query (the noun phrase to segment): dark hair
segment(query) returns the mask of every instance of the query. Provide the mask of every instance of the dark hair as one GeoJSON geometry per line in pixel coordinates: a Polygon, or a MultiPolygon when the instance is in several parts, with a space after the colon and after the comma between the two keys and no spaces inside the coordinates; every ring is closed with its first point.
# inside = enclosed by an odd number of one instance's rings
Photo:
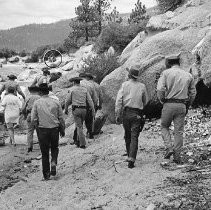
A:
{"type": "Polygon", "coordinates": [[[9,86],[8,89],[8,93],[14,93],[15,92],[15,88],[11,86],[9,86]]]}

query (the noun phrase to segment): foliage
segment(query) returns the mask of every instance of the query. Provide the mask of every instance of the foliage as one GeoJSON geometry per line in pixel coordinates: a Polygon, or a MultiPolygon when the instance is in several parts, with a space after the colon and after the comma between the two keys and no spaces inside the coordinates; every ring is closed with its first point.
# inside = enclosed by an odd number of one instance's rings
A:
{"type": "Polygon", "coordinates": [[[105,77],[105,76],[109,74],[117,68],[119,67],[118,59],[117,54],[112,55],[103,53],[104,54],[100,54],[93,58],[90,58],[90,57],[84,60],[85,63],[83,71],[86,72],[92,73],[96,77],[95,80],[96,82],[100,84],[100,83],[105,77]]]}
{"type": "Polygon", "coordinates": [[[145,20],[150,18],[146,15],[146,9],[145,5],[142,5],[142,2],[139,0],[137,0],[137,3],[135,5],[135,9],[133,9],[131,15],[130,13],[130,18],[128,20],[129,23],[140,23],[140,22],[145,20]]]}
{"type": "Polygon", "coordinates": [[[15,55],[17,55],[17,53],[13,50],[6,48],[2,48],[4,49],[0,49],[0,58],[6,58],[7,59],[15,55]]]}
{"type": "Polygon", "coordinates": [[[111,23],[106,26],[102,31],[101,35],[98,38],[94,47],[95,51],[99,53],[105,52],[105,51],[109,49],[110,46],[113,46],[116,51],[120,53],[124,50],[124,49],[136,36],[139,32],[144,30],[146,25],[147,21],[144,21],[139,24],[122,25],[117,23],[111,23]]]}
{"type": "Polygon", "coordinates": [[[184,0],[157,0],[158,5],[160,10],[163,12],[172,11],[174,10],[184,2],[184,0]]]}
{"type": "Polygon", "coordinates": [[[19,54],[20,57],[24,57],[28,55],[27,54],[26,50],[22,50],[19,54]]]}
{"type": "Polygon", "coordinates": [[[94,0],[94,5],[96,13],[95,16],[96,14],[96,18],[98,21],[98,34],[100,34],[102,30],[102,22],[105,15],[105,12],[110,8],[110,4],[112,0],[94,0]]]}
{"type": "Polygon", "coordinates": [[[115,6],[114,8],[111,12],[111,13],[106,15],[105,18],[105,19],[108,23],[115,22],[120,23],[124,20],[119,16],[119,13],[116,8],[115,6]]]}

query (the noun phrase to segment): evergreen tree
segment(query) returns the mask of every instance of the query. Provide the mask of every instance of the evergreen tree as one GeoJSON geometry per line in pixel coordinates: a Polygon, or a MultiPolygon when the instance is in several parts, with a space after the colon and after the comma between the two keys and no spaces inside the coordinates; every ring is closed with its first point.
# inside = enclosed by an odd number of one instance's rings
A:
{"type": "Polygon", "coordinates": [[[100,34],[102,30],[102,22],[105,15],[105,13],[110,7],[110,2],[113,0],[94,0],[94,4],[96,13],[96,17],[98,21],[98,33],[100,34]]]}
{"type": "Polygon", "coordinates": [[[119,16],[119,12],[117,10],[115,6],[114,8],[111,12],[110,14],[106,15],[106,21],[110,23],[110,22],[114,22],[121,23],[123,19],[119,16]]]}
{"type": "Polygon", "coordinates": [[[146,14],[146,9],[145,5],[142,5],[142,2],[139,0],[137,0],[137,3],[135,5],[135,9],[133,9],[131,15],[130,13],[130,18],[128,20],[129,23],[138,23],[149,18],[148,17],[146,14]]]}

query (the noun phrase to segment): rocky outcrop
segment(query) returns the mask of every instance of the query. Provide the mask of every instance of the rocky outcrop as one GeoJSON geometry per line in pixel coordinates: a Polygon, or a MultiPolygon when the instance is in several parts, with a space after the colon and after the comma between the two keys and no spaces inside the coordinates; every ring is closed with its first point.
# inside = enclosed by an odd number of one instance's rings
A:
{"type": "MultiPolygon", "coordinates": [[[[140,81],[146,85],[149,96],[150,102],[146,113],[156,115],[153,111],[160,112],[159,108],[160,108],[156,95],[156,91],[157,81],[165,67],[165,56],[181,52],[181,66],[184,70],[189,71],[191,66],[195,62],[195,57],[192,51],[197,44],[206,36],[203,46],[203,52],[201,58],[201,63],[200,67],[202,74],[210,68],[211,64],[210,56],[211,50],[211,38],[210,34],[208,17],[211,10],[211,2],[207,0],[204,3],[196,7],[195,4],[190,7],[183,6],[175,11],[174,15],[168,16],[168,21],[175,23],[173,29],[160,32],[152,36],[149,36],[130,49],[131,49],[125,57],[125,51],[120,57],[124,64],[102,80],[101,85],[105,99],[103,110],[108,113],[110,122],[114,122],[114,106],[117,93],[121,85],[127,78],[127,73],[126,68],[135,67],[139,67],[140,71],[140,81]]],[[[130,47],[128,46],[124,51],[130,47]]]]}

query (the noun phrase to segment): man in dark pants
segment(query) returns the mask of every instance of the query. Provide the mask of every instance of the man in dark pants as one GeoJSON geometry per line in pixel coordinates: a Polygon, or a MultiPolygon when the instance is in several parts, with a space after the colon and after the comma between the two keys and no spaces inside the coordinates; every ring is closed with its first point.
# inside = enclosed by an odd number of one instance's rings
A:
{"type": "Polygon", "coordinates": [[[71,88],[69,93],[65,101],[65,114],[68,114],[68,108],[71,104],[72,106],[72,113],[73,115],[76,128],[74,134],[74,141],[77,146],[83,149],[87,148],[86,147],[86,142],[85,137],[83,131],[83,124],[85,120],[87,111],[87,105],[90,107],[92,116],[96,115],[95,114],[94,105],[92,101],[91,97],[87,89],[79,84],[82,79],[80,77],[76,77],[71,79],[70,78],[70,82],[73,82],[74,86],[71,88]]]}
{"type": "Polygon", "coordinates": [[[31,121],[38,124],[38,137],[41,151],[42,155],[42,166],[44,179],[47,180],[50,178],[50,175],[55,176],[56,174],[56,168],[59,149],[58,150],[59,134],[60,132],[61,137],[65,136],[65,123],[62,110],[60,103],[56,100],[48,96],[49,92],[48,84],[44,83],[39,86],[41,98],[35,101],[32,110],[31,117],[31,121]],[[49,149],[51,146],[51,170],[50,172],[49,153],[49,149]]]}
{"type": "MultiPolygon", "coordinates": [[[[88,91],[94,104],[95,110],[98,104],[98,99],[94,84],[93,83],[91,80],[91,79],[93,76],[89,73],[82,73],[78,76],[84,79],[81,82],[81,86],[85,87],[88,91]]],[[[95,138],[94,137],[93,133],[93,129],[94,117],[96,117],[92,115],[92,109],[89,107],[87,107],[87,111],[85,120],[85,124],[87,129],[88,137],[91,139],[95,138]]]]}
{"type": "Polygon", "coordinates": [[[184,128],[185,118],[188,108],[188,106],[192,104],[196,95],[196,90],[193,76],[189,73],[180,68],[180,59],[179,55],[172,55],[166,58],[166,64],[167,70],[163,71],[157,85],[157,95],[163,106],[161,120],[161,129],[162,135],[166,149],[166,153],[164,156],[165,159],[170,159],[171,155],[173,155],[175,163],[180,164],[181,162],[180,154],[183,143],[183,134],[184,128]],[[172,122],[174,123],[174,143],[172,146],[172,143],[169,128],[172,122]]]}
{"type": "Polygon", "coordinates": [[[133,169],[136,158],[138,147],[138,139],[144,119],[143,120],[143,115],[142,111],[143,109],[146,105],[148,100],[148,96],[145,85],[137,80],[139,74],[139,70],[137,69],[132,68],[129,72],[129,80],[123,83],[121,88],[118,93],[115,107],[116,119],[117,125],[118,123],[119,125],[120,121],[121,110],[123,110],[123,125],[125,132],[125,137],[124,135],[125,140],[127,153],[128,157],[128,167],[133,169]]]}

